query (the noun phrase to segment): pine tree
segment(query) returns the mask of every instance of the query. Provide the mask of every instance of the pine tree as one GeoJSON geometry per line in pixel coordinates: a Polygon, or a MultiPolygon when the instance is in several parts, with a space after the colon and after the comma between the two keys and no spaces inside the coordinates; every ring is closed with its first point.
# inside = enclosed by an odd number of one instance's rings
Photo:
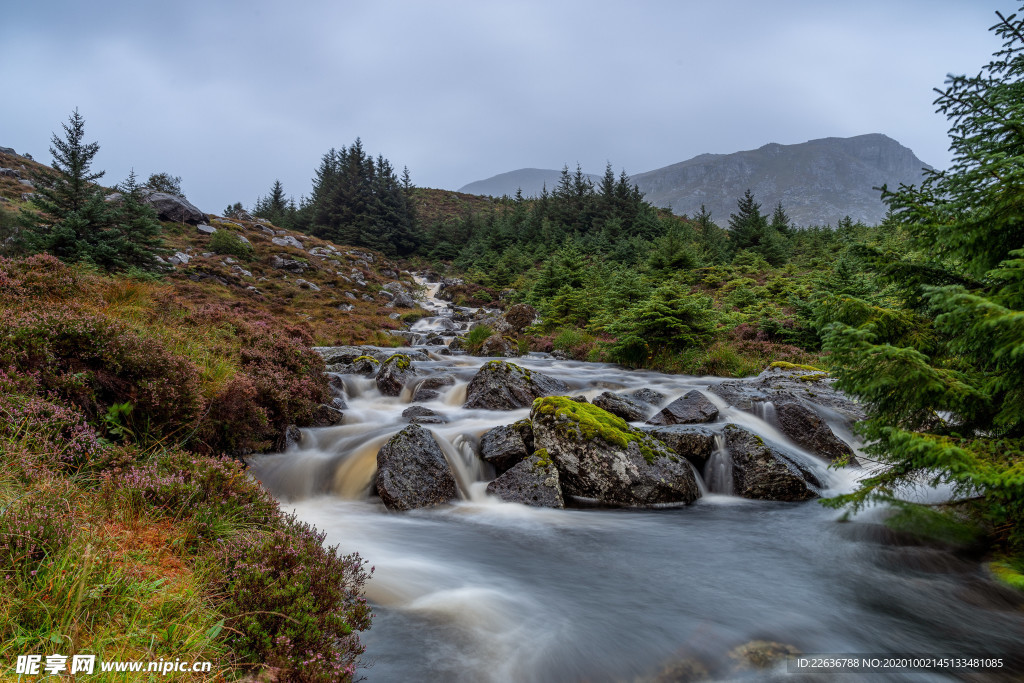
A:
{"type": "Polygon", "coordinates": [[[774,210],[771,221],[769,226],[783,236],[790,236],[792,228],[792,223],[790,218],[784,209],[780,201],[774,210]]]}
{"type": "Polygon", "coordinates": [[[694,219],[696,226],[698,243],[701,250],[701,260],[710,264],[723,264],[729,260],[729,244],[726,232],[717,226],[713,221],[711,212],[702,203],[700,209],[694,219]]]}
{"type": "Polygon", "coordinates": [[[75,108],[67,124],[62,124],[66,135],[62,138],[52,134],[50,152],[53,158],[52,166],[56,174],[46,171],[40,172],[33,201],[42,211],[58,219],[83,209],[101,190],[94,182],[104,175],[103,171],[91,172],[92,161],[99,150],[98,142],[84,143],[84,119],[75,108]]]}
{"type": "Polygon", "coordinates": [[[921,261],[900,263],[900,269],[918,271],[914,287],[920,298],[911,309],[882,308],[848,297],[834,299],[825,310],[835,322],[825,338],[841,387],[865,400],[870,414],[861,427],[870,449],[888,468],[865,479],[860,491],[831,501],[859,506],[876,499],[892,502],[911,515],[918,511],[898,499],[901,485],[914,481],[949,482],[955,491],[951,505],[974,511],[987,525],[995,541],[1014,554],[1024,551],[1024,248],[1024,64],[1024,20],[999,14],[1000,21],[993,29],[1006,43],[979,75],[950,77],[934,104],[951,120],[950,137],[955,160],[947,171],[929,171],[920,186],[882,191],[896,221],[910,235],[910,248],[921,253],[921,261]]]}
{"type": "Polygon", "coordinates": [[[753,248],[760,245],[765,231],[768,225],[766,217],[760,213],[760,205],[755,200],[752,192],[748,188],[742,198],[738,200],[736,213],[730,214],[729,220],[730,238],[736,251],[753,248]]]}
{"type": "Polygon", "coordinates": [[[151,174],[146,182],[144,187],[153,191],[162,192],[185,198],[181,185],[181,176],[172,176],[165,172],[151,174]]]}

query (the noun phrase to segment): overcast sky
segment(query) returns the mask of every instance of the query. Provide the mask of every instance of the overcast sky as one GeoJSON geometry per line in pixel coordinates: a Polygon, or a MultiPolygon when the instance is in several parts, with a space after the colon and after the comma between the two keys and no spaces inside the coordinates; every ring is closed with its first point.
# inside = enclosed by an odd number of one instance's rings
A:
{"type": "Polygon", "coordinates": [[[737,0],[641,2],[494,2],[297,0],[293,2],[190,0],[152,2],[26,0],[6,4],[0,24],[2,103],[0,107],[0,144],[48,163],[50,138],[76,106],[85,119],[87,140],[101,144],[94,168],[106,170],[105,183],[121,182],[132,167],[141,178],[160,171],[180,176],[187,196],[204,211],[218,213],[236,200],[248,207],[278,179],[295,199],[310,190],[310,180],[323,152],[361,138],[368,153],[385,155],[398,170],[408,165],[415,185],[449,189],[521,167],[561,168],[564,163],[600,173],[607,162],[630,173],[648,171],[707,152],[723,153],[825,137],[882,132],[911,148],[925,162],[941,168],[949,162],[947,120],[934,112],[932,88],[942,85],[947,73],[976,73],[1000,45],[988,28],[1017,5],[1005,0],[861,0],[850,2],[737,0]]]}

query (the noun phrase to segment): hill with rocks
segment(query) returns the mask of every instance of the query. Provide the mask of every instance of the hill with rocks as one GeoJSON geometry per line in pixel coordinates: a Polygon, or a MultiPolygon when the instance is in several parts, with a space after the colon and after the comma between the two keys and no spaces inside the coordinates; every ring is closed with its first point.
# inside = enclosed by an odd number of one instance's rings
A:
{"type": "MultiPolygon", "coordinates": [[[[671,208],[675,214],[694,216],[704,204],[719,225],[726,225],[729,214],[736,211],[738,199],[750,188],[766,214],[780,202],[796,225],[834,225],[846,216],[866,224],[876,224],[884,217],[886,209],[876,188],[888,183],[892,189],[902,184],[918,184],[927,166],[908,148],[883,134],[868,134],[847,138],[829,137],[791,145],[769,143],[757,149],[726,154],[703,154],[682,162],[631,176],[649,202],[658,207],[671,208]]],[[[464,185],[459,192],[496,196],[513,195],[519,187],[526,196],[536,196],[544,183],[551,189],[557,184],[560,171],[539,169],[521,169],[464,185]]],[[[595,183],[598,176],[588,175],[595,183]]]]}

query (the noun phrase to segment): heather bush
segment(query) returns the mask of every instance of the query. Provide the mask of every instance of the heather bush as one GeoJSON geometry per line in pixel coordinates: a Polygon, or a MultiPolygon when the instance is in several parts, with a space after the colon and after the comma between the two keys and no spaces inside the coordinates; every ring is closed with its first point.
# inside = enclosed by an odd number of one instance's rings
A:
{"type": "Polygon", "coordinates": [[[78,471],[106,447],[93,428],[87,424],[83,414],[76,409],[34,396],[4,392],[0,396],[0,437],[7,443],[17,442],[20,447],[34,453],[42,463],[72,471],[78,471]]]}
{"type": "Polygon", "coordinates": [[[73,521],[66,511],[55,501],[33,498],[18,500],[2,509],[0,516],[0,574],[6,582],[32,580],[44,564],[63,548],[71,543],[75,532],[73,521]]]}
{"type": "Polygon", "coordinates": [[[111,510],[120,509],[133,514],[170,517],[187,525],[186,543],[209,542],[219,537],[221,532],[243,526],[266,525],[278,517],[278,505],[259,483],[246,474],[242,465],[230,459],[200,456],[183,451],[172,451],[146,463],[133,465],[120,474],[107,473],[102,480],[102,496],[111,510]]]}
{"type": "Polygon", "coordinates": [[[134,434],[158,437],[192,427],[198,418],[203,404],[197,368],[194,364],[170,351],[157,340],[143,337],[128,327],[99,315],[60,306],[46,311],[29,310],[0,319],[0,366],[13,366],[22,372],[37,372],[41,386],[78,406],[95,423],[115,403],[129,402],[133,405],[131,429],[134,434]]]}
{"type": "Polygon", "coordinates": [[[15,300],[31,297],[60,298],[69,298],[81,293],[81,281],[74,270],[50,254],[38,254],[22,259],[14,259],[0,258],[0,300],[15,300]]]}
{"type": "Polygon", "coordinates": [[[365,650],[356,632],[369,628],[372,615],[361,590],[368,575],[358,555],[338,556],[336,547],[324,547],[325,534],[289,516],[274,530],[257,536],[239,537],[225,544],[217,554],[221,570],[216,582],[226,596],[222,609],[233,635],[229,636],[229,644],[245,661],[267,664],[279,670],[279,680],[309,682],[353,681],[356,658],[365,650]]]}

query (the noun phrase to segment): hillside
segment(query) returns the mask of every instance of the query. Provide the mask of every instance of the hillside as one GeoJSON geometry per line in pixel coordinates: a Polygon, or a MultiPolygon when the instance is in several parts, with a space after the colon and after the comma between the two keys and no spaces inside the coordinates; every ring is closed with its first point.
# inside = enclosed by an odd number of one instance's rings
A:
{"type": "Polygon", "coordinates": [[[632,176],[649,201],[658,206],[670,206],[675,213],[694,215],[703,202],[719,224],[724,225],[746,189],[751,189],[766,213],[780,201],[796,225],[835,224],[846,215],[868,224],[875,224],[884,217],[885,209],[875,188],[887,183],[892,187],[920,182],[922,168],[927,166],[912,151],[885,135],[870,134],[847,138],[825,138],[794,145],[767,144],[758,149],[723,155],[705,154],[683,162],[632,176]]]}
{"type": "MultiPolygon", "coordinates": [[[[558,184],[562,171],[550,169],[524,168],[500,174],[487,179],[472,182],[460,188],[459,192],[464,193],[497,197],[505,195],[514,196],[517,189],[521,189],[525,197],[538,197],[545,186],[549,192],[558,184]]],[[[600,182],[600,175],[586,174],[595,183],[600,182]]]]}
{"type": "MultiPolygon", "coordinates": [[[[724,226],[745,191],[750,188],[766,214],[780,201],[794,222],[801,226],[835,224],[846,215],[870,225],[879,222],[886,213],[876,188],[887,183],[890,187],[921,182],[922,168],[928,167],[911,150],[883,134],[869,134],[848,138],[825,138],[792,145],[767,144],[758,149],[727,154],[704,154],[679,163],[631,176],[654,206],[669,207],[677,214],[695,215],[702,203],[708,208],[718,224],[724,226]]],[[[525,195],[538,194],[545,181],[549,190],[558,182],[559,172],[553,170],[521,169],[468,184],[461,188],[461,192],[495,196],[514,193],[521,186],[525,195]]]]}

